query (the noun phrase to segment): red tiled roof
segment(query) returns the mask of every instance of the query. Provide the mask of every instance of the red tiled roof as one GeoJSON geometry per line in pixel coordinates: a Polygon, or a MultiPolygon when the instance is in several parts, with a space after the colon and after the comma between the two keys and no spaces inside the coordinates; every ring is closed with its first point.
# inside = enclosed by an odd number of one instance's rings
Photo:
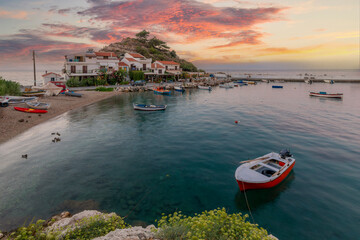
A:
{"type": "Polygon", "coordinates": [[[43,77],[47,76],[51,74],[53,74],[59,77],[62,75],[60,75],[52,72],[48,72],[50,73],[47,73],[41,76],[43,77]]]}
{"type": "Polygon", "coordinates": [[[137,53],[127,53],[130,55],[134,58],[146,58],[142,55],[137,53]]]}
{"type": "Polygon", "coordinates": [[[130,62],[137,62],[135,59],[131,58],[124,58],[130,62]]]}
{"type": "Polygon", "coordinates": [[[96,56],[103,56],[112,57],[116,57],[116,54],[112,52],[95,52],[96,56]]]}
{"type": "Polygon", "coordinates": [[[127,64],[123,62],[119,62],[118,65],[120,66],[124,66],[128,67],[128,65],[127,64]]]}
{"type": "Polygon", "coordinates": [[[155,69],[160,68],[165,68],[161,65],[156,63],[156,67],[154,62],[153,64],[152,62],[151,67],[153,69],[157,68],[155,69]]]}
{"type": "Polygon", "coordinates": [[[173,61],[157,61],[161,63],[161,64],[168,65],[178,65],[180,64],[173,61]]]}

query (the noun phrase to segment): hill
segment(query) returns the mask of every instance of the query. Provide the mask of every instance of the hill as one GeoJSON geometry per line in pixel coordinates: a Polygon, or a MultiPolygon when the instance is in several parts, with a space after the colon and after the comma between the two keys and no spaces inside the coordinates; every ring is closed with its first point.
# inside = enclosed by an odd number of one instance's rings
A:
{"type": "Polygon", "coordinates": [[[136,52],[141,54],[147,58],[152,58],[154,62],[155,60],[164,61],[174,61],[180,63],[180,67],[185,71],[195,72],[198,71],[197,67],[193,64],[177,56],[176,51],[169,48],[165,42],[155,37],[149,39],[150,32],[144,30],[138,33],[137,33],[135,38],[130,38],[130,37],[122,39],[120,42],[112,43],[108,46],[104,47],[101,51],[110,52],[115,52],[119,57],[123,56],[127,52],[136,52]]]}

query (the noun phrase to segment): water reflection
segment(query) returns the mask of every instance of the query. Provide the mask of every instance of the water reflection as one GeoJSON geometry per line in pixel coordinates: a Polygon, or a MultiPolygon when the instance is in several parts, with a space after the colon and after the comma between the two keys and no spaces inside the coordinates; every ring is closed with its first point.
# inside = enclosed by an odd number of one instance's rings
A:
{"type": "MultiPolygon", "coordinates": [[[[278,198],[280,194],[290,187],[295,178],[295,174],[292,170],[285,180],[278,185],[272,188],[266,189],[249,190],[245,192],[251,209],[256,209],[270,202],[274,201],[278,198]]],[[[239,190],[238,191],[234,200],[237,208],[241,211],[247,211],[248,209],[246,202],[244,193],[239,190]]]]}

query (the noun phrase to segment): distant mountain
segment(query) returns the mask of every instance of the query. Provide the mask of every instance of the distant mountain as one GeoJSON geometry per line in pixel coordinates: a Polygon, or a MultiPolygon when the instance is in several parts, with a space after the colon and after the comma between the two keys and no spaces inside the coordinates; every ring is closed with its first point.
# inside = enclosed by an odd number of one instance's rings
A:
{"type": "Polygon", "coordinates": [[[104,47],[101,51],[110,52],[114,52],[119,56],[117,57],[122,57],[126,52],[133,53],[137,53],[141,54],[147,58],[152,58],[153,61],[159,60],[160,61],[174,61],[180,63],[180,67],[185,71],[195,72],[198,71],[197,67],[192,63],[178,57],[175,51],[170,49],[165,42],[155,37],[148,39],[150,33],[144,30],[136,34],[136,38],[124,38],[121,42],[112,43],[108,46],[104,47]]]}

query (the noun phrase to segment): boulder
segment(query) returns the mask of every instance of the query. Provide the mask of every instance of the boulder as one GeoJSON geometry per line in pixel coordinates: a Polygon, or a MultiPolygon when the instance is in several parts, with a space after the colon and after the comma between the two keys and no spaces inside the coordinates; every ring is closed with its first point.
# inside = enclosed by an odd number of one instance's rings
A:
{"type": "Polygon", "coordinates": [[[106,235],[102,237],[95,238],[94,240],[156,240],[155,237],[154,239],[155,235],[151,230],[151,229],[155,228],[153,224],[145,228],[139,227],[134,227],[127,229],[118,229],[109,233],[106,235]]]}

